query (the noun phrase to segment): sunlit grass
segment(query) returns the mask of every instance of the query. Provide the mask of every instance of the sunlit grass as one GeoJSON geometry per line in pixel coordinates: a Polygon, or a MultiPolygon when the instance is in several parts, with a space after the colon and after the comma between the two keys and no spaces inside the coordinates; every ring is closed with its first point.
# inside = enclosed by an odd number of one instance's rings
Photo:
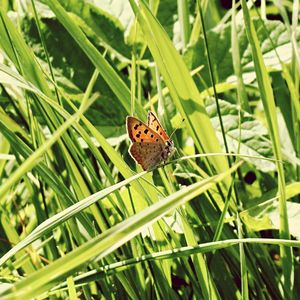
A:
{"type": "Polygon", "coordinates": [[[255,8],[243,1],[227,13],[215,4],[181,1],[168,6],[162,1],[156,6],[149,6],[143,1],[129,1],[123,8],[132,19],[132,23],[124,23],[123,14],[114,15],[114,10],[84,2],[83,11],[78,3],[67,7],[64,1],[50,0],[45,7],[34,1],[24,7],[24,16],[8,2],[0,8],[0,81],[1,85],[0,116],[0,299],[60,298],[81,299],[296,299],[300,293],[297,281],[300,242],[299,165],[299,43],[296,12],[300,9],[295,0],[293,10],[277,3],[255,8]],[[154,109],[169,134],[177,127],[173,137],[178,154],[151,172],[142,172],[128,154],[129,141],[125,129],[125,115],[134,115],[145,122],[148,109],[154,109]],[[269,8],[282,18],[284,22],[264,20],[269,8]],[[290,56],[282,57],[281,46],[289,50],[290,56]],[[292,27],[287,23],[292,15],[292,27]]]}

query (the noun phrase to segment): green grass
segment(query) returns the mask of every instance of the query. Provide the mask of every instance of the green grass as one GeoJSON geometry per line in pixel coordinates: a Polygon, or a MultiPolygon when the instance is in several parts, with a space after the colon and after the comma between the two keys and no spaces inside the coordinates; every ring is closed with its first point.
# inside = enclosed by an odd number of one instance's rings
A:
{"type": "Polygon", "coordinates": [[[236,8],[227,10],[208,1],[149,1],[116,1],[113,6],[82,1],[47,1],[47,6],[33,0],[20,8],[15,1],[4,1],[0,9],[0,298],[5,299],[229,299],[299,299],[300,166],[299,53],[299,3],[263,3],[261,7],[255,7],[249,2],[233,3],[236,8]],[[148,109],[154,110],[170,135],[177,128],[173,136],[177,152],[167,163],[149,172],[143,171],[128,154],[129,140],[125,127],[126,115],[133,115],[145,122],[148,109]],[[267,20],[270,13],[279,20],[267,20]]]}

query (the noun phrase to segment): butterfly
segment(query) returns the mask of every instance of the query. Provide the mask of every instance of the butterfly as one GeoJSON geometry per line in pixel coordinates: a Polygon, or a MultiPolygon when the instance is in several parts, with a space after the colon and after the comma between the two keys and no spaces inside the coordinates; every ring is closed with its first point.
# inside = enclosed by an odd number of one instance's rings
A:
{"type": "Polygon", "coordinates": [[[130,154],[136,162],[142,166],[143,170],[151,170],[161,163],[161,162],[165,161],[174,154],[175,150],[174,144],[173,140],[169,137],[161,125],[158,119],[153,112],[150,111],[148,114],[148,118],[147,125],[138,119],[131,116],[127,116],[126,121],[126,126],[129,137],[132,143],[129,149],[130,154]]]}

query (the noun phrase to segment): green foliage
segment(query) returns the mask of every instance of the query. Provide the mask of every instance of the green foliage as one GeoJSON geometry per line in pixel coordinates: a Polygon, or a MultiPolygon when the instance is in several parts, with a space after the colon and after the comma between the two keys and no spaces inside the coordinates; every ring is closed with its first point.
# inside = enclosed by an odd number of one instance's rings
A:
{"type": "MultiPolygon", "coordinates": [[[[270,70],[275,71],[282,70],[282,66],[278,60],[278,56],[283,63],[287,63],[291,61],[291,43],[290,38],[285,26],[282,22],[278,21],[261,20],[256,18],[253,22],[255,26],[263,55],[265,64],[270,70]]],[[[213,64],[213,68],[215,73],[216,83],[223,82],[235,82],[231,49],[231,23],[221,25],[208,32],[207,36],[209,45],[209,49],[213,64]]],[[[201,90],[211,86],[208,70],[207,61],[205,58],[205,51],[203,37],[200,36],[197,42],[189,46],[184,56],[185,62],[193,69],[200,65],[204,65],[204,69],[200,72],[201,78],[197,82],[200,89],[201,90]]],[[[245,29],[244,23],[237,26],[237,34],[239,44],[242,74],[245,84],[253,83],[255,79],[255,74],[251,52],[245,29]]],[[[300,34],[298,34],[297,41],[300,42],[300,34]]]]}
{"type": "Polygon", "coordinates": [[[209,1],[149,1],[149,5],[143,0],[85,1],[31,1],[3,1],[0,9],[0,299],[54,298],[59,299],[293,299],[299,298],[300,167],[299,42],[299,4],[268,4],[267,8],[277,20],[266,19],[263,7],[242,6],[228,11],[209,1]],[[146,122],[147,109],[154,109],[169,135],[177,128],[172,136],[177,150],[176,156],[165,164],[149,172],[142,171],[128,154],[129,141],[125,126],[126,115],[133,115],[146,122]]]}
{"type": "MultiPolygon", "coordinates": [[[[278,202],[278,197],[274,191],[270,191],[268,194],[268,200],[260,203],[257,202],[264,199],[262,197],[255,201],[255,205],[240,213],[240,215],[243,221],[249,230],[254,231],[268,230],[275,229],[279,229],[278,202]]],[[[287,207],[291,234],[299,240],[300,225],[298,216],[300,207],[299,203],[287,202],[287,207]]],[[[299,190],[300,186],[299,183],[293,183],[285,187],[289,199],[299,194],[299,190]]]]}

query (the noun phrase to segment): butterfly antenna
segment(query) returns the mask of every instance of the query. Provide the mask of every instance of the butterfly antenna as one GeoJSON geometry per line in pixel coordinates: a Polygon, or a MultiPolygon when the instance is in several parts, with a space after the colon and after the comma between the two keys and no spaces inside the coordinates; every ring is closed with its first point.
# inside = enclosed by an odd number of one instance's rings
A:
{"type": "Polygon", "coordinates": [[[170,136],[170,140],[172,136],[179,128],[180,128],[182,124],[185,120],[184,118],[183,118],[179,125],[174,129],[170,136]]]}
{"type": "Polygon", "coordinates": [[[181,157],[179,152],[177,148],[175,148],[175,152],[176,152],[178,158],[180,158],[181,157]]]}

